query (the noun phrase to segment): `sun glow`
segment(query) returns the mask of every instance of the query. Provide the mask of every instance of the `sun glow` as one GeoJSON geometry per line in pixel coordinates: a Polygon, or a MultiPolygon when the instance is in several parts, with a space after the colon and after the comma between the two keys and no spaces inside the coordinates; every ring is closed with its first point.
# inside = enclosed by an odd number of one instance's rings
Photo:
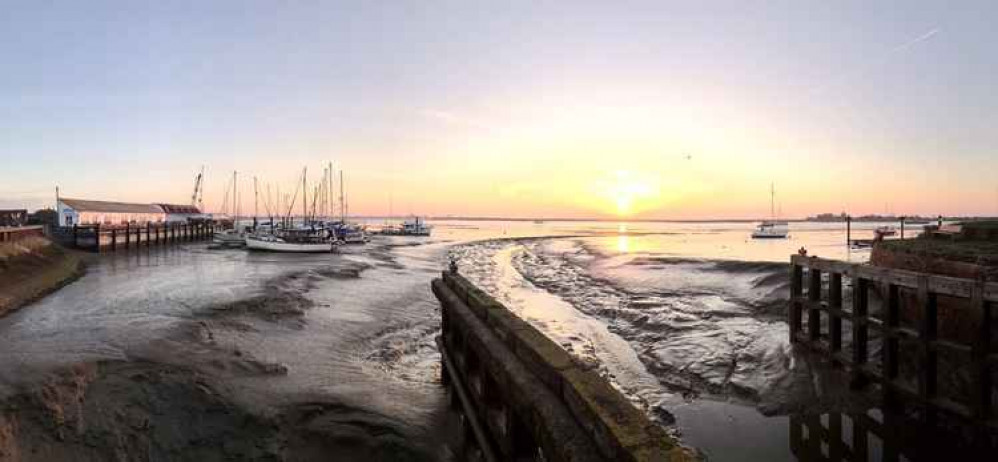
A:
{"type": "Polygon", "coordinates": [[[625,217],[655,207],[659,196],[659,189],[654,178],[647,176],[637,175],[625,170],[615,172],[612,180],[604,180],[599,187],[601,196],[611,201],[614,213],[618,216],[625,217]]]}

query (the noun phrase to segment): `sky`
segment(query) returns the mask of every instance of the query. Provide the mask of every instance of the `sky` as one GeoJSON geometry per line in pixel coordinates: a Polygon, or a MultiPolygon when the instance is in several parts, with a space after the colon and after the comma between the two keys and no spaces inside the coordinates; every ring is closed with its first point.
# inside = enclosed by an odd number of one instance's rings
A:
{"type": "Polygon", "coordinates": [[[329,162],[344,173],[350,213],[529,217],[682,219],[763,217],[770,215],[770,190],[774,185],[779,216],[798,217],[823,212],[972,215],[998,215],[998,94],[995,90],[998,2],[744,1],[719,2],[527,1],[260,2],[243,1],[4,2],[0,19],[0,207],[51,207],[57,185],[64,197],[126,201],[189,203],[196,173],[205,166],[205,206],[219,211],[233,171],[238,171],[242,212],[253,210],[253,177],[262,196],[292,193],[305,166],[313,186],[329,162]]]}

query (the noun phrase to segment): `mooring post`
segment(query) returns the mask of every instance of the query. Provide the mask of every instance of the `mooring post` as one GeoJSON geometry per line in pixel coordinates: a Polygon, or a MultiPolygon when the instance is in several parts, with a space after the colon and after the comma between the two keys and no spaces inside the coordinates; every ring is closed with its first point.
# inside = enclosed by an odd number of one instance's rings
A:
{"type": "Polygon", "coordinates": [[[78,226],[77,224],[73,224],[73,247],[75,248],[79,248],[78,239],[78,226]]]}
{"type": "Polygon", "coordinates": [[[905,236],[905,225],[906,217],[902,216],[901,218],[900,216],[900,239],[904,240],[905,236]]]}
{"type": "Polygon", "coordinates": [[[116,228],[112,228],[111,233],[111,249],[112,251],[116,251],[116,245],[117,237],[116,228]]]}
{"type": "Polygon", "coordinates": [[[101,244],[101,240],[100,223],[96,224],[94,228],[95,244],[94,251],[99,253],[100,252],[101,244]]]}
{"type": "Polygon", "coordinates": [[[147,249],[150,245],[151,224],[151,223],[147,221],[146,224],[146,237],[145,242],[147,249]]]}
{"type": "Polygon", "coordinates": [[[847,238],[847,247],[851,247],[852,243],[851,236],[851,223],[852,219],[850,214],[846,216],[847,238]]]}
{"type": "Polygon", "coordinates": [[[125,249],[129,251],[130,243],[130,238],[131,230],[130,223],[126,221],[125,236],[125,249]]]}

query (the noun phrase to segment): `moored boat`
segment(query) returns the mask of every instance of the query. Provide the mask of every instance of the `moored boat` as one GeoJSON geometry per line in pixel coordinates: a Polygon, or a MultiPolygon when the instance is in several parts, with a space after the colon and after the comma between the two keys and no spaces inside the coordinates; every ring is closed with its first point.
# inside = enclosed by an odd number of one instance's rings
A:
{"type": "Polygon", "coordinates": [[[432,226],[425,223],[425,220],[417,216],[405,221],[401,225],[383,229],[382,234],[390,235],[411,236],[430,236],[432,231],[432,226]]]}
{"type": "Polygon", "coordinates": [[[788,234],[788,223],[784,221],[764,221],[757,226],[755,231],[752,234],[752,238],[757,239],[780,239],[787,238],[788,234]]]}
{"type": "Polygon", "coordinates": [[[289,230],[276,234],[258,234],[247,236],[245,240],[247,249],[264,251],[296,253],[315,253],[332,252],[334,248],[334,242],[319,233],[308,230],[289,230]]]}
{"type": "Polygon", "coordinates": [[[788,237],[789,227],[788,221],[776,220],[775,199],[775,185],[771,185],[771,213],[772,219],[761,222],[756,228],[750,236],[754,239],[783,239],[788,237]]]}

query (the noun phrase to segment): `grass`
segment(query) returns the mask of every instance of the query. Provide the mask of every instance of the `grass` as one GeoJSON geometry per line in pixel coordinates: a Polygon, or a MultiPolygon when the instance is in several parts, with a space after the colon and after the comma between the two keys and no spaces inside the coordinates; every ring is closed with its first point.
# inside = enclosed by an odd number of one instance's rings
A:
{"type": "Polygon", "coordinates": [[[998,266],[998,241],[986,241],[982,240],[968,241],[937,239],[908,239],[906,240],[890,240],[879,243],[883,248],[894,252],[916,254],[925,256],[946,258],[952,260],[974,263],[990,266],[998,266]]]}
{"type": "Polygon", "coordinates": [[[43,238],[37,237],[0,245],[0,316],[34,301],[58,289],[79,277],[84,270],[80,259],[75,253],[71,253],[43,238]]]}

